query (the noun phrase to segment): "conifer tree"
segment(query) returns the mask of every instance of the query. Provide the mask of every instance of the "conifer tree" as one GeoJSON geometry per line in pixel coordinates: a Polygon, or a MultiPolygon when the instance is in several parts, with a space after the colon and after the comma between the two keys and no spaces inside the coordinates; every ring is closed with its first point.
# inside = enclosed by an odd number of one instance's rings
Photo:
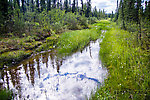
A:
{"type": "Polygon", "coordinates": [[[41,10],[42,12],[45,8],[45,0],[41,0],[41,10]]]}
{"type": "Polygon", "coordinates": [[[25,13],[25,9],[24,4],[25,4],[25,0],[21,0],[22,4],[22,12],[25,13]]]}
{"type": "Polygon", "coordinates": [[[31,11],[34,12],[34,2],[35,1],[31,0],[31,11]]]}
{"type": "Polygon", "coordinates": [[[20,10],[20,0],[16,0],[17,2],[17,4],[20,10]]]}
{"type": "Polygon", "coordinates": [[[60,0],[60,9],[63,10],[62,0],[60,0]]]}
{"type": "Polygon", "coordinates": [[[124,14],[124,5],[123,0],[120,0],[119,11],[119,21],[121,21],[122,25],[121,25],[123,29],[125,29],[125,25],[124,14]]]}
{"type": "Polygon", "coordinates": [[[113,17],[113,12],[112,10],[111,19],[112,21],[113,19],[114,15],[113,17]]]}
{"type": "Polygon", "coordinates": [[[47,11],[50,11],[51,9],[51,0],[48,0],[47,3],[47,11]]]}
{"type": "Polygon", "coordinates": [[[64,7],[66,14],[68,11],[68,7],[69,9],[68,4],[68,0],[65,0],[64,3],[64,7]]]}
{"type": "Polygon", "coordinates": [[[83,5],[83,0],[81,0],[81,16],[84,12],[83,10],[84,6],[83,8],[84,3],[83,5]]]}
{"type": "Polygon", "coordinates": [[[53,8],[56,8],[56,0],[53,0],[53,8]]]}
{"type": "Polygon", "coordinates": [[[36,8],[39,13],[39,0],[36,0],[36,8]]]}
{"type": "Polygon", "coordinates": [[[72,13],[76,12],[75,11],[75,6],[76,2],[77,1],[73,0],[72,9],[72,13]]]}
{"type": "Polygon", "coordinates": [[[3,24],[7,18],[8,12],[8,1],[6,0],[2,0],[4,1],[0,0],[0,27],[2,22],[3,24]]]}
{"type": "Polygon", "coordinates": [[[57,7],[59,10],[60,5],[59,0],[57,0],[57,7]]]}
{"type": "Polygon", "coordinates": [[[98,14],[96,6],[95,5],[93,13],[94,17],[98,17],[98,14]]]}
{"type": "Polygon", "coordinates": [[[77,12],[79,12],[78,1],[79,0],[76,0],[76,6],[77,12]]]}
{"type": "Polygon", "coordinates": [[[91,0],[88,0],[87,3],[87,8],[85,16],[88,17],[90,17],[91,9],[91,0]]]}

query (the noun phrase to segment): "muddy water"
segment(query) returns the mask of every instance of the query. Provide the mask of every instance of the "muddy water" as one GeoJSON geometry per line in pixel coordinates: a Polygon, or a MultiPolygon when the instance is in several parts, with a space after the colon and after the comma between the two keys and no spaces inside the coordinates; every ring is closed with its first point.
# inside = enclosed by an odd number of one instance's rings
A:
{"type": "Polygon", "coordinates": [[[77,52],[70,56],[61,58],[58,57],[55,50],[49,52],[38,54],[23,62],[19,65],[13,68],[4,70],[3,77],[5,87],[6,87],[13,90],[16,94],[16,95],[15,99],[24,100],[22,99],[39,100],[85,100],[85,99],[90,97],[91,92],[95,90],[102,82],[106,76],[107,71],[103,68],[99,59],[99,40],[98,40],[94,42],[90,42],[89,46],[88,46],[82,51],[77,52]]]}

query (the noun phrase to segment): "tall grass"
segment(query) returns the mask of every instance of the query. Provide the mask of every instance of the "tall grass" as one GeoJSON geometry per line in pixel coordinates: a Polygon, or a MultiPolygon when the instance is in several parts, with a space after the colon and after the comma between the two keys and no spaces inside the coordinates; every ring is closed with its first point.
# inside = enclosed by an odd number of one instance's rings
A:
{"type": "Polygon", "coordinates": [[[136,35],[135,33],[130,33],[126,31],[116,28],[113,27],[110,31],[106,32],[105,37],[100,45],[101,45],[100,52],[100,56],[102,60],[103,64],[103,65],[107,67],[109,72],[108,78],[105,80],[105,84],[97,90],[97,92],[91,98],[91,99],[96,100],[105,100],[109,99],[122,100],[126,100],[130,99],[135,100],[148,100],[149,97],[150,99],[150,80],[149,76],[150,76],[149,70],[150,72],[149,61],[149,55],[150,57],[148,50],[141,49],[140,45],[139,47],[138,45],[136,35]]]}
{"type": "Polygon", "coordinates": [[[13,99],[13,95],[12,91],[4,89],[5,90],[1,89],[0,92],[0,100],[9,100],[13,99]]]}
{"type": "Polygon", "coordinates": [[[95,40],[99,38],[100,34],[101,33],[97,33],[97,31],[93,29],[87,29],[83,30],[80,30],[68,32],[63,33],[60,37],[58,41],[58,53],[63,54],[69,54],[79,49],[81,49],[85,47],[91,40],[95,40]]]}
{"type": "Polygon", "coordinates": [[[93,24],[91,27],[91,29],[79,30],[66,32],[60,35],[60,37],[57,44],[58,46],[58,53],[61,54],[67,55],[72,53],[73,52],[74,52],[79,49],[83,49],[90,41],[93,41],[99,38],[100,38],[101,32],[101,30],[108,30],[109,28],[110,27],[106,27],[111,23],[107,21],[100,21],[100,23],[93,24]]]}

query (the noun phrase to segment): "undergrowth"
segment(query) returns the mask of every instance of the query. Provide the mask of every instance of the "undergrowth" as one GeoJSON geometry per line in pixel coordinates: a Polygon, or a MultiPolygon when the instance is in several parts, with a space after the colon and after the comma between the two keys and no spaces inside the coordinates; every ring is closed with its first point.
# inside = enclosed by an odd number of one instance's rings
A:
{"type": "Polygon", "coordinates": [[[110,31],[106,32],[105,37],[101,43],[99,44],[101,45],[100,52],[100,56],[104,66],[108,67],[108,77],[105,81],[103,86],[99,88],[95,94],[90,98],[93,100],[106,100],[110,99],[119,100],[148,100],[150,97],[150,80],[149,75],[150,77],[149,69],[150,71],[149,62],[149,50],[143,49],[141,49],[141,47],[138,42],[136,37],[136,33],[130,33],[126,31],[116,28],[118,27],[113,27],[110,31]]]}

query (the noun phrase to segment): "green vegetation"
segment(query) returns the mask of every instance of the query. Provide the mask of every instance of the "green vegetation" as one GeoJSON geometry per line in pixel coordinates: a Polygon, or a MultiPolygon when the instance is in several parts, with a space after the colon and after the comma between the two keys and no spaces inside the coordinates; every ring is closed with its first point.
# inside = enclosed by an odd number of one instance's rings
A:
{"type": "Polygon", "coordinates": [[[108,72],[109,72],[108,76],[104,83],[91,98],[91,99],[96,100],[114,99],[114,100],[118,99],[119,100],[126,100],[130,99],[137,100],[148,100],[148,99],[150,95],[150,84],[149,86],[150,81],[149,77],[150,75],[149,70],[150,72],[149,61],[149,49],[148,51],[145,45],[145,47],[140,45],[139,44],[137,40],[137,33],[130,33],[128,32],[115,27],[117,25],[113,25],[113,27],[110,31],[106,32],[105,36],[103,40],[100,44],[101,48],[100,49],[100,56],[104,66],[108,68],[108,72]]]}
{"type": "Polygon", "coordinates": [[[11,66],[18,63],[28,57],[34,52],[39,52],[49,50],[54,48],[56,43],[57,43],[57,41],[59,37],[60,36],[56,34],[52,34],[51,36],[46,38],[45,40],[41,40],[40,37],[34,36],[30,36],[22,38],[15,38],[15,37],[8,39],[3,39],[0,41],[1,43],[1,45],[0,45],[2,49],[1,48],[0,61],[0,67],[2,68],[4,65],[11,66]],[[40,41],[35,41],[38,40],[40,41]]]}
{"type": "Polygon", "coordinates": [[[7,65],[7,66],[16,64],[21,61],[30,56],[31,55],[31,51],[30,51],[16,50],[18,51],[7,52],[0,55],[0,63],[1,65],[0,66],[3,67],[3,65],[7,65]]]}
{"type": "Polygon", "coordinates": [[[0,100],[11,100],[13,98],[12,94],[14,94],[10,91],[5,89],[4,90],[0,90],[0,100]]]}
{"type": "Polygon", "coordinates": [[[38,52],[54,49],[52,48],[55,48],[57,42],[59,37],[59,35],[55,34],[54,33],[51,37],[47,37],[45,43],[44,43],[35,50],[38,52]]]}
{"type": "MultiPolygon", "coordinates": [[[[150,77],[149,69],[150,71],[149,62],[149,56],[150,20],[150,1],[134,0],[117,0],[117,8],[115,14],[106,14],[104,9],[97,11],[96,7],[91,11],[92,6],[91,4],[92,0],[86,0],[86,2],[81,1],[81,8],[78,4],[78,0],[59,0],[0,0],[0,64],[0,68],[3,68],[4,65],[10,66],[18,63],[24,59],[28,57],[34,52],[39,52],[52,49],[57,47],[58,53],[63,55],[67,55],[72,53],[79,49],[83,49],[90,41],[93,41],[99,38],[101,34],[105,36],[101,43],[100,56],[102,60],[104,66],[108,68],[109,72],[108,78],[105,80],[105,84],[93,95],[91,99],[130,99],[148,99],[150,96],[150,82],[149,75],[150,77]],[[112,24],[108,21],[97,21],[102,19],[106,19],[107,17],[112,18],[110,19],[118,24],[112,24]],[[102,34],[101,30],[107,30],[106,34],[102,34]],[[77,31],[70,31],[75,30],[77,31]]],[[[10,93],[6,91],[0,90],[0,97],[9,97],[10,93]]]]}
{"type": "Polygon", "coordinates": [[[72,31],[66,32],[61,34],[59,39],[58,40],[57,47],[58,45],[58,53],[60,54],[67,55],[65,54],[70,54],[79,49],[81,50],[82,49],[91,41],[93,41],[99,38],[100,38],[101,32],[101,30],[108,30],[109,28],[110,27],[106,27],[111,23],[108,21],[100,21],[100,23],[93,24],[91,27],[91,29],[87,29],[83,30],[72,31]]]}
{"type": "Polygon", "coordinates": [[[84,48],[91,40],[96,40],[98,37],[99,39],[100,33],[97,33],[95,29],[87,29],[85,30],[80,30],[69,32],[63,33],[59,39],[58,42],[58,52],[62,54],[63,53],[67,53],[69,54],[75,51],[75,50],[84,48]]]}

